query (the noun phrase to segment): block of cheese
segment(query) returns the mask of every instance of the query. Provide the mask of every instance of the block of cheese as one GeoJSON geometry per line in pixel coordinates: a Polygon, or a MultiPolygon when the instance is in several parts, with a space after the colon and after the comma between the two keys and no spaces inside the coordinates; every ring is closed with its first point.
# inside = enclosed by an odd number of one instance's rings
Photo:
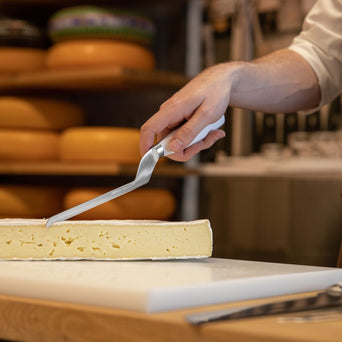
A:
{"type": "Polygon", "coordinates": [[[186,222],[142,221],[129,220],[65,221],[54,224],[49,228],[45,227],[46,220],[1,219],[0,224],[0,258],[5,259],[130,259],[160,259],[209,257],[212,252],[212,233],[209,220],[202,220],[186,222]]]}
{"type": "Polygon", "coordinates": [[[26,97],[0,96],[0,128],[27,128],[53,130],[61,130],[73,126],[81,126],[84,122],[85,114],[81,107],[66,101],[44,98],[26,97]]]}
{"type": "Polygon", "coordinates": [[[142,44],[150,44],[155,33],[155,28],[153,23],[147,18],[137,13],[121,9],[106,7],[84,5],[82,6],[75,6],[63,8],[53,14],[48,23],[48,32],[51,39],[55,42],[71,39],[90,38],[103,38],[118,39],[136,42],[142,44]]]}
{"type": "Polygon", "coordinates": [[[0,160],[53,160],[58,159],[59,147],[59,136],[56,132],[34,130],[18,129],[0,129],[0,160]]]}
{"type": "Polygon", "coordinates": [[[139,129],[131,128],[103,127],[76,127],[67,129],[62,134],[60,140],[60,157],[62,160],[87,161],[112,161],[122,163],[134,164],[139,163],[141,158],[139,150],[139,141],[140,133],[139,129]]]}
{"type": "Polygon", "coordinates": [[[57,212],[63,211],[63,199],[65,191],[61,188],[49,186],[19,185],[0,185],[0,217],[5,217],[38,218],[51,216],[57,212]]]}
{"type": "MultiPolygon", "coordinates": [[[[151,188],[144,188],[135,190],[117,198],[78,215],[77,218],[82,220],[105,219],[137,219],[160,220],[167,220],[171,218],[175,211],[176,207],[176,203],[175,196],[169,191],[165,189],[151,188]]],[[[66,195],[64,201],[64,208],[68,209],[91,199],[111,190],[107,188],[76,188],[69,191],[66,195]]]]}
{"type": "Polygon", "coordinates": [[[21,47],[0,47],[0,73],[12,73],[28,71],[39,70],[45,68],[46,51],[42,49],[21,47]]]}
{"type": "Polygon", "coordinates": [[[54,45],[47,51],[46,63],[47,67],[52,69],[57,68],[76,68],[94,66],[116,66],[129,69],[149,71],[155,69],[155,58],[153,53],[147,48],[135,43],[105,39],[81,39],[77,40],[70,40],[61,42],[54,45]]]}

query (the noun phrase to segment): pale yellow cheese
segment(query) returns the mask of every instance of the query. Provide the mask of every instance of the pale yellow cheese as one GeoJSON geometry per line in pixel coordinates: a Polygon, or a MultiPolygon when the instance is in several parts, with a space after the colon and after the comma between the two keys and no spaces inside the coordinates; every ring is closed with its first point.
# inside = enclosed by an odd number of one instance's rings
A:
{"type": "Polygon", "coordinates": [[[46,54],[45,50],[33,48],[17,47],[0,47],[0,73],[13,73],[20,72],[37,70],[45,68],[45,62],[46,54]]]}
{"type": "Polygon", "coordinates": [[[60,140],[60,157],[62,160],[85,161],[110,161],[133,164],[139,163],[141,158],[139,150],[139,140],[140,134],[139,129],[131,128],[103,127],[77,127],[66,129],[62,134],[60,140]]]}
{"type": "Polygon", "coordinates": [[[59,136],[56,132],[23,129],[0,129],[0,160],[53,160],[58,159],[59,149],[59,136]]]}
{"type": "Polygon", "coordinates": [[[70,102],[45,98],[24,97],[2,96],[0,98],[0,127],[5,128],[28,128],[54,130],[61,130],[73,126],[78,126],[83,124],[85,115],[84,111],[78,106],[70,102]]]}
{"type": "Polygon", "coordinates": [[[45,227],[46,220],[1,219],[0,224],[0,259],[7,259],[133,259],[161,259],[210,257],[212,252],[212,233],[209,220],[202,220],[186,222],[138,221],[101,220],[97,221],[67,221],[56,223],[49,228],[45,227]]]}
{"type": "MultiPolygon", "coordinates": [[[[78,215],[77,218],[82,220],[105,219],[138,219],[161,220],[167,220],[171,218],[175,211],[176,207],[176,203],[175,196],[169,191],[165,189],[154,188],[152,189],[144,188],[146,189],[138,189],[117,198],[78,215]]],[[[113,190],[108,188],[76,188],[69,191],[66,195],[64,201],[64,209],[68,209],[91,199],[111,190],[113,190]]]]}
{"type": "Polygon", "coordinates": [[[116,66],[124,68],[149,71],[155,69],[155,58],[152,52],[148,49],[140,45],[134,43],[117,40],[105,39],[73,39],[57,43],[52,46],[47,53],[46,66],[51,69],[58,68],[75,68],[91,66],[116,66]]]}

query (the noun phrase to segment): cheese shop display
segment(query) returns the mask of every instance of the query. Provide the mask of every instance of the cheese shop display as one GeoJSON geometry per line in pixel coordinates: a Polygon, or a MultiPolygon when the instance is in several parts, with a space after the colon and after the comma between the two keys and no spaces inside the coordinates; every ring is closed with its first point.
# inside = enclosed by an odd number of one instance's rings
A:
{"type": "Polygon", "coordinates": [[[155,58],[153,53],[147,48],[139,45],[135,43],[116,40],[104,39],[75,39],[61,42],[54,45],[48,50],[46,58],[46,66],[51,69],[58,68],[76,68],[90,66],[116,66],[129,69],[149,71],[155,69],[155,58]]]}
{"type": "Polygon", "coordinates": [[[82,108],[72,103],[65,101],[44,98],[24,97],[2,96],[0,99],[0,128],[23,128],[53,130],[62,130],[68,127],[82,125],[85,120],[85,114],[82,108]]]}
{"type": "Polygon", "coordinates": [[[44,31],[32,23],[26,21],[13,18],[0,18],[0,73],[8,73],[28,71],[43,69],[45,66],[46,50],[45,52],[46,39],[44,31]]]}
{"type": "MultiPolygon", "coordinates": [[[[84,212],[78,215],[77,218],[84,220],[100,219],[142,219],[165,220],[170,219],[175,212],[176,208],[176,201],[174,195],[169,191],[165,189],[152,188],[150,189],[146,188],[144,189],[140,189],[130,192],[111,201],[107,202],[92,209],[84,212]]],[[[91,199],[111,190],[106,188],[78,188],[70,190],[66,195],[64,202],[64,210],[68,209],[91,199]]]]}
{"type": "Polygon", "coordinates": [[[0,217],[10,218],[8,217],[23,218],[36,218],[49,217],[57,212],[61,211],[63,207],[64,190],[55,187],[49,186],[16,185],[0,185],[0,217]]]}
{"type": "Polygon", "coordinates": [[[101,127],[76,127],[67,129],[61,134],[60,141],[60,157],[62,160],[85,161],[111,161],[121,163],[134,164],[138,164],[141,158],[139,150],[139,141],[140,133],[139,129],[133,128],[101,127]]]}
{"type": "Polygon", "coordinates": [[[59,156],[59,134],[55,132],[25,129],[0,129],[0,160],[56,160],[59,156]]]}
{"type": "Polygon", "coordinates": [[[91,38],[104,38],[117,39],[139,43],[139,44],[150,45],[153,39],[155,32],[155,27],[152,21],[140,14],[113,8],[93,6],[74,6],[61,9],[51,16],[48,22],[48,33],[53,42],[57,42],[70,39],[91,38]]]}
{"type": "Polygon", "coordinates": [[[210,257],[212,252],[212,231],[208,220],[202,220],[186,222],[176,222],[136,220],[65,221],[57,223],[46,229],[46,220],[2,219],[0,223],[0,258],[5,259],[105,259],[113,260],[120,259],[165,259],[210,257]]]}

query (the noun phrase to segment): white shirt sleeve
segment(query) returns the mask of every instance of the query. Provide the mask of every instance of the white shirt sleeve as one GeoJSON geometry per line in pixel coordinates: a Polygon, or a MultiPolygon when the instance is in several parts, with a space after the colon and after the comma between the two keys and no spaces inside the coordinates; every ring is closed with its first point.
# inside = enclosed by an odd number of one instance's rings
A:
{"type": "Polygon", "coordinates": [[[322,96],[320,104],[318,108],[330,102],[342,92],[342,0],[318,0],[305,19],[302,32],[295,38],[289,49],[298,53],[308,61],[317,76],[321,91],[322,96]]]}

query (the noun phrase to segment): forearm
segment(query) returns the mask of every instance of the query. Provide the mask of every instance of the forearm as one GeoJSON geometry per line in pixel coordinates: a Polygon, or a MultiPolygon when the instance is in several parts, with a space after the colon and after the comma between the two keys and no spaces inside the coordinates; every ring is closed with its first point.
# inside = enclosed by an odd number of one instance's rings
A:
{"type": "Polygon", "coordinates": [[[316,76],[307,61],[298,54],[290,50],[284,49],[271,54],[251,62],[237,62],[231,66],[232,80],[229,106],[271,113],[290,112],[314,108],[320,103],[320,90],[316,76]]]}

